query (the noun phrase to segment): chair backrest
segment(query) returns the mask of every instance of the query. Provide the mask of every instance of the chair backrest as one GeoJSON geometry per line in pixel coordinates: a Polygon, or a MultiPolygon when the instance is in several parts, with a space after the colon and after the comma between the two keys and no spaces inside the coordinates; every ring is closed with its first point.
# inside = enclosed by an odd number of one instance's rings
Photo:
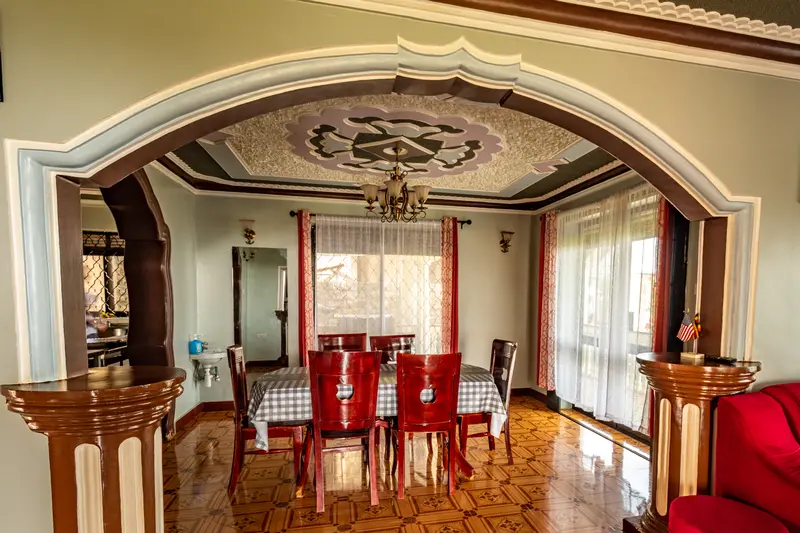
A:
{"type": "Polygon", "coordinates": [[[238,345],[234,345],[227,348],[228,364],[230,372],[234,402],[234,408],[236,427],[241,428],[247,416],[248,404],[248,396],[245,363],[242,346],[238,345]]]}
{"type": "Polygon", "coordinates": [[[399,353],[397,359],[398,428],[404,431],[445,431],[456,423],[461,362],[461,353],[438,354],[434,355],[399,353]]]}
{"type": "Polygon", "coordinates": [[[318,343],[320,351],[367,351],[367,333],[353,333],[351,334],[322,334],[318,335],[318,343]]]}
{"type": "Polygon", "coordinates": [[[396,363],[397,355],[402,352],[407,353],[415,353],[415,334],[402,334],[400,335],[370,336],[370,349],[380,353],[382,364],[392,363],[396,363]]]}
{"type": "Polygon", "coordinates": [[[380,364],[377,352],[355,351],[318,351],[309,353],[309,372],[311,388],[313,423],[321,431],[357,431],[369,429],[375,424],[378,388],[380,373],[380,364]]]}
{"type": "Polygon", "coordinates": [[[495,339],[492,344],[492,350],[490,368],[495,384],[507,410],[508,410],[511,393],[511,385],[518,345],[516,342],[495,339]]]}

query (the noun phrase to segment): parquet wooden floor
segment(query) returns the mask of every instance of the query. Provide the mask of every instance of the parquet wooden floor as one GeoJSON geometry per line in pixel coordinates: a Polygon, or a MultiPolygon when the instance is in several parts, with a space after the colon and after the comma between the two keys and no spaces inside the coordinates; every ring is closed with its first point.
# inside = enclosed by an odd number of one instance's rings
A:
{"type": "Polygon", "coordinates": [[[544,405],[531,397],[516,397],[512,399],[511,424],[515,465],[508,465],[502,444],[490,453],[486,439],[470,439],[468,457],[477,472],[471,481],[460,476],[455,496],[447,496],[438,451],[429,456],[424,438],[417,438],[406,457],[409,462],[406,500],[395,499],[395,482],[390,473],[390,465],[379,460],[380,506],[370,507],[366,471],[359,452],[326,456],[326,512],[316,514],[313,484],[310,480],[302,498],[295,499],[291,459],[284,454],[249,456],[233,501],[228,500],[226,489],[232,455],[233,429],[232,412],[206,413],[164,447],[165,515],[167,533],[290,532],[323,533],[335,532],[478,533],[495,531],[503,533],[580,533],[620,531],[623,517],[637,514],[649,495],[649,464],[642,454],[546,409],[544,405]]]}

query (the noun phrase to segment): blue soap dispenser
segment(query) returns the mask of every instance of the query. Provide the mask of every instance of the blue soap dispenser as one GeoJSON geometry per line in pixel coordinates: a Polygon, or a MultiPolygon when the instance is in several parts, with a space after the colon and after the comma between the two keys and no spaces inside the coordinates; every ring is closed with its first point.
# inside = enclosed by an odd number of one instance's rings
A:
{"type": "Polygon", "coordinates": [[[199,337],[201,335],[195,334],[189,342],[189,351],[190,355],[197,355],[202,353],[203,344],[199,337]]]}

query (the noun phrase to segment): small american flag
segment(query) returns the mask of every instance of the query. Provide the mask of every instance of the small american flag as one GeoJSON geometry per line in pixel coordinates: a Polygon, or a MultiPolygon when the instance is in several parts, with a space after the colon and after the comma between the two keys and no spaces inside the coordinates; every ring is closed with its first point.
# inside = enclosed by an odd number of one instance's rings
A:
{"type": "Polygon", "coordinates": [[[682,342],[688,342],[699,337],[699,334],[696,322],[689,314],[685,312],[682,322],[678,331],[677,336],[682,342]]]}

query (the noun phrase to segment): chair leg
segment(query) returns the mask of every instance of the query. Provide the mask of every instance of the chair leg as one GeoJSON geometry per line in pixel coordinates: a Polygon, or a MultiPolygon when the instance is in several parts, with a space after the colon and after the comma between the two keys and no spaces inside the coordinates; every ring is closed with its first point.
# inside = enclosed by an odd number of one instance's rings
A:
{"type": "Polygon", "coordinates": [[[324,443],[319,430],[315,430],[314,437],[315,480],[316,500],[316,509],[318,513],[324,512],[324,491],[323,458],[322,448],[324,443]]]}
{"type": "Polygon", "coordinates": [[[495,449],[495,440],[493,436],[489,435],[488,437],[489,449],[490,451],[494,451],[495,449]]]}
{"type": "Polygon", "coordinates": [[[462,419],[459,424],[459,439],[460,449],[462,454],[466,454],[469,425],[462,419]]]}
{"type": "Polygon", "coordinates": [[[432,434],[428,433],[426,436],[427,443],[428,453],[431,454],[433,453],[432,434]]]}
{"type": "Polygon", "coordinates": [[[392,467],[392,476],[396,475],[398,460],[398,447],[396,431],[392,431],[391,442],[394,451],[394,455],[392,467]]]}
{"type": "Polygon", "coordinates": [[[511,442],[510,433],[510,420],[507,418],[504,425],[505,439],[506,449],[508,461],[508,464],[512,464],[514,463],[513,459],[511,442]]]}
{"type": "Polygon", "coordinates": [[[397,485],[398,489],[397,494],[397,499],[404,499],[405,471],[405,436],[403,431],[399,430],[397,432],[397,439],[398,445],[396,453],[396,459],[398,464],[397,477],[397,485]]]}
{"type": "Polygon", "coordinates": [[[293,434],[293,457],[294,475],[296,479],[299,474],[301,466],[301,459],[303,443],[303,432],[302,427],[294,427],[293,434]]]}
{"type": "Polygon", "coordinates": [[[369,459],[368,459],[371,454],[369,445],[370,439],[366,438],[362,438],[362,460],[364,464],[368,464],[369,459]]]}
{"type": "Polygon", "coordinates": [[[234,453],[232,463],[228,489],[228,494],[231,498],[235,493],[238,480],[244,461],[244,449],[245,443],[240,432],[237,430],[234,440],[234,453]]]}
{"type": "Polygon", "coordinates": [[[377,482],[377,471],[375,448],[375,442],[380,433],[376,427],[370,429],[369,438],[369,469],[370,481],[371,505],[375,506],[379,505],[377,482]]]}
{"type": "Polygon", "coordinates": [[[456,445],[456,440],[455,427],[453,426],[449,433],[448,463],[447,465],[448,469],[448,491],[450,495],[454,494],[456,487],[456,455],[458,452],[456,445]]]}
{"type": "Polygon", "coordinates": [[[301,468],[299,476],[296,480],[296,497],[298,498],[302,497],[304,487],[308,477],[308,468],[312,451],[313,443],[313,432],[309,428],[306,432],[306,436],[303,445],[303,449],[301,463],[301,468]]]}
{"type": "Polygon", "coordinates": [[[390,456],[390,450],[392,439],[392,430],[388,427],[384,429],[385,445],[384,460],[389,460],[390,456]]]}

